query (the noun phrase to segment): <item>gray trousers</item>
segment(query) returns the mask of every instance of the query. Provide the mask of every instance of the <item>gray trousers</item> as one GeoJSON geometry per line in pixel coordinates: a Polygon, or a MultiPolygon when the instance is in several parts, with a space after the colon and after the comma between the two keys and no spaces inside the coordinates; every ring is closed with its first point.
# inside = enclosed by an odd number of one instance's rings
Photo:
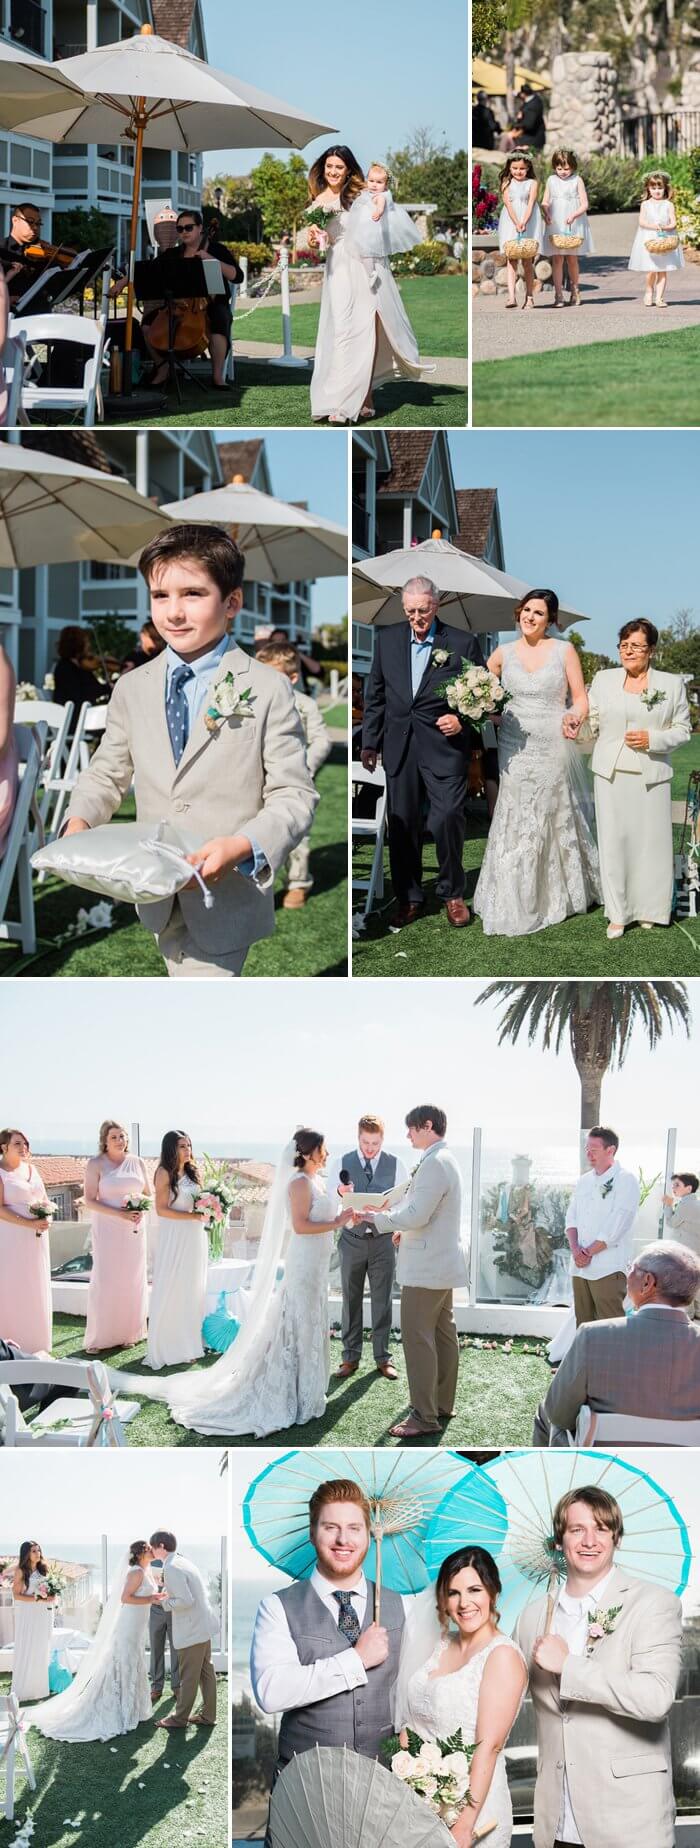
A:
{"type": "Polygon", "coordinates": [[[170,1651],[170,1678],[172,1690],[176,1692],[180,1684],[179,1658],[172,1641],[172,1612],[163,1610],[157,1606],[151,1606],[149,1624],[150,1632],[150,1676],[152,1690],[162,1691],[165,1680],[165,1647],[167,1638],[170,1651]]]}
{"type": "Polygon", "coordinates": [[[339,1238],[338,1248],[342,1288],[342,1329],[343,1359],[352,1363],[361,1359],[363,1332],[363,1301],[365,1280],[368,1276],[371,1303],[373,1354],[377,1363],[388,1360],[392,1318],[392,1306],[395,1266],[395,1251],[390,1234],[366,1233],[344,1226],[339,1238]]]}

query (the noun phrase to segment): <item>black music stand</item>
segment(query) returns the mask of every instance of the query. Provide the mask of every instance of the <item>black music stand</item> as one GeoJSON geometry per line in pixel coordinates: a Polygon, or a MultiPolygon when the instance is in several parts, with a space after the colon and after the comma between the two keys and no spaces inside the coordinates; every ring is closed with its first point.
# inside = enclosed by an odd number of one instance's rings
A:
{"type": "Polygon", "coordinates": [[[134,269],[134,293],[140,301],[165,300],[168,317],[168,347],[163,363],[168,363],[168,382],[175,384],[178,400],[182,402],[180,376],[206,393],[207,386],[194,375],[178,355],[174,346],[176,302],[193,298],[212,298],[227,292],[220,265],[216,259],[198,257],[186,258],[168,252],[153,259],[138,261],[134,269]]]}

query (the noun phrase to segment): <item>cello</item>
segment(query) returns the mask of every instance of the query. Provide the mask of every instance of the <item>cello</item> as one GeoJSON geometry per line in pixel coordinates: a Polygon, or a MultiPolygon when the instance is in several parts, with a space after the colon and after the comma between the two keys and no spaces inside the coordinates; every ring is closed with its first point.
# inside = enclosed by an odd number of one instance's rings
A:
{"type": "MultiPolygon", "coordinates": [[[[199,297],[163,304],[145,326],[149,345],[158,353],[166,354],[171,350],[182,357],[199,357],[206,352],[209,342],[208,311],[208,297],[199,297]]],[[[210,242],[217,240],[220,228],[218,219],[214,218],[203,233],[197,256],[204,256],[208,253],[210,242]]],[[[183,254],[181,244],[177,250],[183,254]]]]}

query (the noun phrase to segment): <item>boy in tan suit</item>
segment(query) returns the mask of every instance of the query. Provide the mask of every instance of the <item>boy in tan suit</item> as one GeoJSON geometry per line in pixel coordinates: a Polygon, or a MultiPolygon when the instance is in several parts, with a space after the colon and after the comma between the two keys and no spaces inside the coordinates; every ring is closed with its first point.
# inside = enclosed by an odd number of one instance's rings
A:
{"type": "MultiPolygon", "coordinates": [[[[314,782],[318,771],[329,756],[332,746],[330,734],[316,703],[300,686],[300,659],[298,651],[292,644],[280,641],[266,643],[256,651],[256,659],[286,676],[293,690],[295,704],[301,721],[306,747],[307,769],[314,782]]],[[[292,851],[285,868],[287,887],[283,901],[283,908],[290,909],[302,908],[313,885],[313,877],[310,871],[310,838],[307,834],[292,851]]]]}
{"type": "Polygon", "coordinates": [[[567,1575],[557,1594],[550,1634],[545,1634],[546,1599],[525,1607],[514,1636],[527,1661],[537,1728],[538,1768],[535,1795],[534,1848],[617,1848],[634,1843],[636,1848],[675,1848],[675,1817],[669,1720],[681,1669],[681,1606],[678,1597],[652,1583],[637,1581],[614,1562],[624,1532],[621,1510],[614,1498],[601,1488],[582,1486],[565,1493],[553,1511],[553,1539],[564,1555],[567,1575]]]}
{"type": "Polygon", "coordinates": [[[191,860],[216,895],[209,911],[196,884],[171,899],[142,906],[139,915],[155,935],[170,976],[240,976],[250,943],[274,932],[274,875],[309,829],[317,797],[307,767],[303,733],[292,692],[284,677],[251,659],[230,639],[229,630],[242,604],[243,557],[232,539],[219,527],[183,524],[166,529],[141,555],[140,569],[150,588],[153,623],[166,644],[163,653],[119,681],[110,700],[104,740],[80,778],[70,803],[67,835],[109,821],[134,781],[138,819],[155,824],[166,819],[192,840],[191,860]]]}

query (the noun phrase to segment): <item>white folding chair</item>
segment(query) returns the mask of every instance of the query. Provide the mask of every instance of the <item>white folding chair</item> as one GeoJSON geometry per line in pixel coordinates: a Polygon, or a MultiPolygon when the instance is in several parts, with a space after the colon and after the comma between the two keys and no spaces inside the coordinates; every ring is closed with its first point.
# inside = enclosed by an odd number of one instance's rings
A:
{"type": "MultiPolygon", "coordinates": [[[[89,762],[89,741],[105,730],[108,706],[95,706],[85,703],[80,708],[52,818],[51,829],[53,838],[57,838],[60,832],[66,807],[78,780],[79,775],[89,762]]],[[[45,874],[38,874],[39,882],[43,881],[45,874]]]]}
{"type": "Polygon", "coordinates": [[[42,723],[46,728],[47,736],[46,747],[40,775],[40,796],[38,810],[44,829],[45,836],[49,838],[49,812],[62,786],[64,771],[64,762],[68,757],[68,736],[73,710],[72,701],[64,706],[47,700],[27,701],[15,702],[15,722],[31,725],[42,723]]]}
{"type": "Polygon", "coordinates": [[[36,1355],[30,1360],[0,1362],[0,1402],[3,1406],[5,1423],[4,1440],[6,1448],[37,1446],[124,1447],[126,1443],[124,1426],[141,1410],[138,1401],[115,1401],[104,1365],[100,1361],[80,1362],[46,1361],[36,1355]],[[58,1399],[29,1424],[25,1421],[13,1388],[37,1383],[75,1388],[88,1397],[58,1399]]]}
{"type": "Polygon", "coordinates": [[[8,392],[8,396],[4,427],[11,428],[16,427],[18,423],[27,424],[28,420],[21,407],[21,400],[26,360],[26,342],[22,332],[7,336],[0,357],[4,371],[8,392]]]}
{"type": "Polygon", "coordinates": [[[5,1769],[5,1782],[4,1814],[7,1821],[12,1821],[14,1817],[14,1784],[17,1756],[21,1758],[30,1790],[35,1791],[36,1782],[27,1742],[21,1711],[17,1697],[10,1692],[7,1696],[0,1696],[0,1767],[5,1769]]]}
{"type": "Polygon", "coordinates": [[[23,411],[58,409],[83,413],[82,421],[86,427],[93,427],[97,416],[101,422],[104,414],[100,380],[100,373],[105,347],[106,323],[103,315],[94,320],[83,316],[55,313],[11,318],[10,331],[13,338],[23,334],[30,349],[43,345],[54,346],[64,342],[85,347],[85,360],[82,385],[52,386],[30,380],[24,384],[22,395],[23,411]]]}
{"type": "Polygon", "coordinates": [[[32,822],[46,741],[46,731],[43,725],[34,726],[16,725],[14,731],[18,752],[20,771],[18,795],[3,856],[0,860],[0,940],[19,942],[25,955],[33,954],[36,949],[36,932],[30,856],[36,845],[32,822]],[[9,921],[6,915],[15,873],[19,906],[19,921],[9,921]]]}
{"type": "Polygon", "coordinates": [[[587,1448],[617,1444],[685,1446],[697,1447],[700,1443],[700,1419],[690,1420],[653,1418],[617,1413],[594,1412],[587,1404],[580,1407],[574,1436],[569,1438],[570,1445],[587,1448]]]}
{"type": "Polygon", "coordinates": [[[352,816],[352,844],[374,840],[374,851],[369,879],[352,878],[352,893],[365,894],[362,914],[365,919],[372,909],[376,900],[381,899],[384,891],[383,857],[387,812],[387,794],[385,772],[380,765],[373,771],[366,770],[360,762],[353,762],[351,766],[351,780],[354,794],[355,790],[369,788],[376,792],[377,800],[373,817],[352,816]]]}

